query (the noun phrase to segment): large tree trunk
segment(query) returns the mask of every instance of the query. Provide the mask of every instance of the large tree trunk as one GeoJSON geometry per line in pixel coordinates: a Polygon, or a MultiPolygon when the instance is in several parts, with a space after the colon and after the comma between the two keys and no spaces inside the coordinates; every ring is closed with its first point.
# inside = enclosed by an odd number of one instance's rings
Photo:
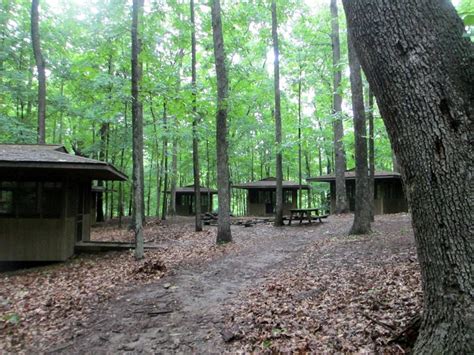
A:
{"type": "Polygon", "coordinates": [[[332,46],[333,68],[333,108],[332,108],[334,119],[333,123],[334,141],[335,161],[336,195],[335,214],[345,213],[349,211],[346,190],[345,176],[346,162],[343,140],[344,133],[342,117],[342,98],[339,92],[341,82],[340,49],[339,30],[338,15],[337,0],[331,0],[330,6],[331,16],[331,38],[332,46]]]}
{"type": "Polygon", "coordinates": [[[139,38],[138,27],[139,21],[143,14],[143,6],[144,0],[133,0],[132,26],[131,31],[132,44],[131,71],[132,81],[131,85],[132,105],[133,150],[133,224],[135,235],[135,259],[142,259],[144,256],[143,223],[144,182],[143,169],[143,117],[142,104],[139,96],[140,92],[140,85],[142,73],[141,63],[139,58],[141,50],[141,39],[139,38]]]}
{"type": "Polygon", "coordinates": [[[354,122],[356,178],[355,185],[355,204],[354,219],[350,234],[367,234],[370,232],[371,210],[371,205],[369,201],[368,171],[367,150],[367,142],[366,137],[367,133],[365,115],[361,69],[360,64],[353,46],[353,42],[349,32],[348,35],[348,47],[350,74],[351,89],[353,118],[354,122]]]}
{"type": "Polygon", "coordinates": [[[279,83],[280,79],[279,74],[279,52],[278,29],[276,1],[272,0],[271,8],[272,18],[272,33],[274,56],[274,92],[275,106],[274,110],[275,124],[276,162],[276,193],[275,226],[283,226],[283,191],[282,186],[283,178],[282,155],[282,144],[281,111],[281,106],[280,87],[279,83]]]}
{"type": "Polygon", "coordinates": [[[192,103],[193,125],[193,165],[194,187],[195,223],[195,231],[197,232],[202,231],[201,208],[200,176],[199,155],[199,142],[197,129],[198,129],[199,117],[197,110],[196,65],[196,46],[195,23],[194,0],[190,0],[191,30],[191,43],[192,65],[192,103]]]}
{"type": "Polygon", "coordinates": [[[45,62],[41,50],[39,28],[39,15],[38,10],[39,0],[32,0],[31,15],[31,35],[33,52],[36,63],[38,75],[38,134],[37,138],[38,144],[45,144],[45,127],[46,105],[46,87],[45,62]]]}
{"type": "Polygon", "coordinates": [[[397,1],[379,0],[344,0],[349,29],[352,33],[357,53],[375,95],[394,150],[402,168],[402,175],[412,212],[414,232],[422,275],[424,298],[424,307],[420,332],[414,351],[418,354],[474,354],[474,309],[473,305],[474,285],[473,269],[474,259],[472,228],[473,205],[472,200],[473,153],[472,142],[474,103],[474,50],[469,38],[463,38],[464,27],[452,4],[442,0],[397,1]]]}
{"type": "Polygon", "coordinates": [[[211,0],[211,10],[215,61],[217,81],[217,102],[216,125],[217,168],[218,206],[218,224],[217,243],[226,243],[232,240],[230,224],[230,187],[229,183],[228,148],[228,142],[227,138],[228,132],[227,128],[228,94],[228,79],[225,58],[224,43],[222,29],[220,0],[211,0]]]}

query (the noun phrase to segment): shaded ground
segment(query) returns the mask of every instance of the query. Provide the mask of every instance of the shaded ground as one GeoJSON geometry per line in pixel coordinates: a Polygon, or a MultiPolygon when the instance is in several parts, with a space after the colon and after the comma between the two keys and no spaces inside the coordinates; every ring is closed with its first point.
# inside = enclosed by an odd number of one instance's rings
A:
{"type": "Polygon", "coordinates": [[[235,243],[223,248],[212,246],[216,227],[208,227],[207,231],[198,235],[189,232],[190,224],[175,236],[167,237],[159,227],[147,237],[164,246],[160,253],[168,270],[161,279],[147,278],[148,286],[119,287],[103,302],[96,304],[86,316],[54,333],[55,341],[35,343],[29,338],[21,345],[21,349],[40,349],[62,353],[171,352],[203,352],[279,350],[326,350],[330,351],[381,350],[396,352],[398,348],[383,345],[391,333],[382,326],[376,326],[365,315],[389,323],[395,329],[402,326],[419,305],[419,289],[417,265],[415,261],[409,217],[404,214],[377,218],[374,235],[355,238],[346,238],[352,217],[330,217],[324,224],[298,225],[276,229],[270,225],[259,225],[249,228],[238,226],[233,228],[235,243]],[[222,335],[237,339],[225,344],[222,335]],[[179,237],[179,233],[185,233],[186,237],[179,237]]]}

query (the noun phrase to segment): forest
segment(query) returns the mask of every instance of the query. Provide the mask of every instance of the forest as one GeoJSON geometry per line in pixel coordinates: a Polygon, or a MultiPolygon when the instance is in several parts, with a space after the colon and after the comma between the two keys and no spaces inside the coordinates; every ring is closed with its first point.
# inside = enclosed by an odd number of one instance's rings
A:
{"type": "Polygon", "coordinates": [[[208,0],[0,0],[0,352],[36,351],[73,353],[80,352],[297,352],[470,353],[474,346],[472,335],[473,301],[472,185],[474,88],[474,4],[472,0],[371,1],[367,0],[208,0]]]}

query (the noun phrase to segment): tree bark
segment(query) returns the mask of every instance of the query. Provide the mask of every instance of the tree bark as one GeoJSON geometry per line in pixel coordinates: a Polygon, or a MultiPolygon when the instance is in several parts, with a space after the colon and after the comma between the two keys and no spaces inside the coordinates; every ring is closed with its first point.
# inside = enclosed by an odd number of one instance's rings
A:
{"type": "MultiPolygon", "coordinates": [[[[122,228],[122,219],[124,215],[124,183],[120,181],[119,188],[119,195],[118,212],[119,220],[118,224],[119,228],[122,228]]],[[[126,100],[124,103],[124,112],[123,110],[124,118],[124,134],[129,131],[128,130],[127,118],[128,110],[128,103],[126,100]]],[[[121,158],[120,166],[121,172],[125,170],[124,160],[125,150],[125,146],[122,144],[120,156],[121,158]]]]}
{"type": "Polygon", "coordinates": [[[227,123],[228,101],[228,79],[225,59],[224,42],[222,30],[220,0],[211,0],[211,10],[215,61],[217,81],[217,101],[216,124],[217,169],[218,205],[218,221],[217,244],[232,242],[230,223],[230,194],[228,156],[227,123]]]}
{"type": "Polygon", "coordinates": [[[167,138],[169,130],[168,128],[167,113],[167,109],[166,98],[163,104],[163,129],[165,134],[163,141],[163,193],[162,210],[161,219],[166,221],[167,209],[167,201],[168,179],[168,138],[167,138]]]}
{"type": "MultiPolygon", "coordinates": [[[[176,215],[176,193],[177,183],[178,165],[178,161],[177,157],[178,153],[178,141],[177,137],[173,137],[172,154],[172,161],[171,166],[172,173],[170,185],[170,198],[169,211],[169,215],[174,216],[176,215]]],[[[175,122],[177,125],[177,120],[175,122]]]]}
{"type": "Polygon", "coordinates": [[[210,140],[206,139],[206,159],[207,163],[206,180],[206,187],[208,188],[207,199],[207,205],[208,207],[206,212],[212,212],[211,203],[212,196],[210,192],[210,158],[209,141],[210,140]]]}
{"type": "Polygon", "coordinates": [[[278,227],[283,225],[283,191],[282,187],[283,179],[282,154],[281,108],[281,104],[279,68],[279,53],[278,28],[276,1],[272,0],[271,6],[272,20],[272,33],[274,57],[274,92],[275,106],[274,110],[275,124],[275,134],[276,156],[276,196],[275,219],[274,225],[278,227]]]}
{"type": "Polygon", "coordinates": [[[343,139],[344,133],[342,117],[342,98],[339,92],[341,81],[340,54],[339,26],[338,19],[338,15],[337,0],[331,0],[330,6],[331,16],[331,38],[332,46],[333,68],[333,113],[334,119],[333,124],[334,140],[335,162],[335,177],[336,195],[335,214],[347,213],[349,209],[347,200],[345,179],[346,163],[345,153],[343,143],[343,139]]]}
{"type": "Polygon", "coordinates": [[[368,116],[369,138],[369,197],[371,216],[371,221],[374,221],[375,208],[374,204],[375,192],[374,178],[375,174],[375,162],[374,127],[374,96],[372,91],[369,86],[368,95],[368,116]]]}
{"type": "MultiPolygon", "coordinates": [[[[304,153],[305,158],[306,174],[307,178],[311,176],[310,159],[308,150],[305,150],[305,155],[304,153]]],[[[308,208],[311,208],[312,204],[312,193],[311,186],[308,187],[310,187],[307,191],[308,204],[308,208]]]]}
{"type": "Polygon", "coordinates": [[[135,259],[142,259],[144,256],[143,219],[144,186],[143,165],[143,117],[142,104],[140,98],[140,87],[142,72],[141,63],[139,58],[141,50],[141,40],[139,36],[139,24],[140,20],[143,15],[143,6],[144,0],[133,0],[132,23],[131,33],[132,43],[131,68],[132,121],[133,139],[133,213],[133,225],[135,236],[135,259]]]}
{"type": "MultiPolygon", "coordinates": [[[[102,123],[99,132],[100,136],[100,140],[101,146],[100,144],[99,160],[105,161],[106,151],[106,144],[108,128],[108,123],[102,123]]],[[[99,191],[97,195],[96,208],[96,222],[104,222],[105,218],[104,217],[103,199],[105,192],[99,191]]],[[[103,180],[98,180],[98,186],[101,187],[105,186],[103,180]]]]}
{"type": "Polygon", "coordinates": [[[39,11],[38,13],[39,0],[32,0],[31,15],[31,35],[33,51],[34,56],[37,68],[38,76],[38,133],[37,138],[38,144],[45,144],[45,128],[46,106],[46,87],[45,64],[44,58],[42,54],[40,43],[39,24],[39,11]]]}
{"type": "Polygon", "coordinates": [[[349,234],[370,234],[371,209],[371,205],[369,201],[368,171],[367,153],[366,126],[364,102],[361,69],[360,64],[353,46],[353,41],[349,32],[348,35],[348,48],[350,76],[353,118],[354,122],[356,179],[355,184],[355,203],[354,220],[349,234]]]}
{"type": "Polygon", "coordinates": [[[191,33],[191,43],[192,65],[192,104],[193,126],[193,165],[194,187],[195,221],[195,231],[197,232],[202,231],[201,208],[200,176],[199,153],[199,144],[198,133],[199,115],[197,112],[197,99],[196,76],[196,47],[195,24],[194,0],[190,0],[191,33]]]}
{"type": "Polygon", "coordinates": [[[343,0],[350,30],[353,34],[355,46],[362,66],[375,95],[393,147],[402,169],[402,175],[412,215],[415,238],[422,277],[424,296],[424,307],[420,331],[414,350],[415,354],[463,354],[474,353],[474,309],[473,305],[474,285],[473,269],[474,259],[472,228],[473,205],[472,200],[473,153],[474,71],[474,48],[469,38],[463,37],[464,27],[451,2],[440,0],[400,1],[376,0],[343,0]]]}
{"type": "Polygon", "coordinates": [[[298,199],[298,208],[303,208],[302,205],[302,141],[301,124],[302,126],[301,107],[302,81],[302,69],[300,64],[299,69],[298,92],[298,176],[299,180],[298,199]]]}

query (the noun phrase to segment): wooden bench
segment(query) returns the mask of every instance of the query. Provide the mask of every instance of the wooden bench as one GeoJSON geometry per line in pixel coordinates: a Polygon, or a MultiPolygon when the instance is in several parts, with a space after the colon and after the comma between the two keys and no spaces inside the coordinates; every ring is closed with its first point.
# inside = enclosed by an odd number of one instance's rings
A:
{"type": "Polygon", "coordinates": [[[291,225],[293,219],[299,219],[301,225],[302,221],[307,219],[308,223],[312,223],[312,220],[316,220],[320,222],[321,223],[323,219],[328,217],[328,215],[319,215],[320,208],[307,208],[305,209],[290,209],[290,216],[288,225],[291,225]],[[312,215],[314,211],[315,215],[312,215]]]}

